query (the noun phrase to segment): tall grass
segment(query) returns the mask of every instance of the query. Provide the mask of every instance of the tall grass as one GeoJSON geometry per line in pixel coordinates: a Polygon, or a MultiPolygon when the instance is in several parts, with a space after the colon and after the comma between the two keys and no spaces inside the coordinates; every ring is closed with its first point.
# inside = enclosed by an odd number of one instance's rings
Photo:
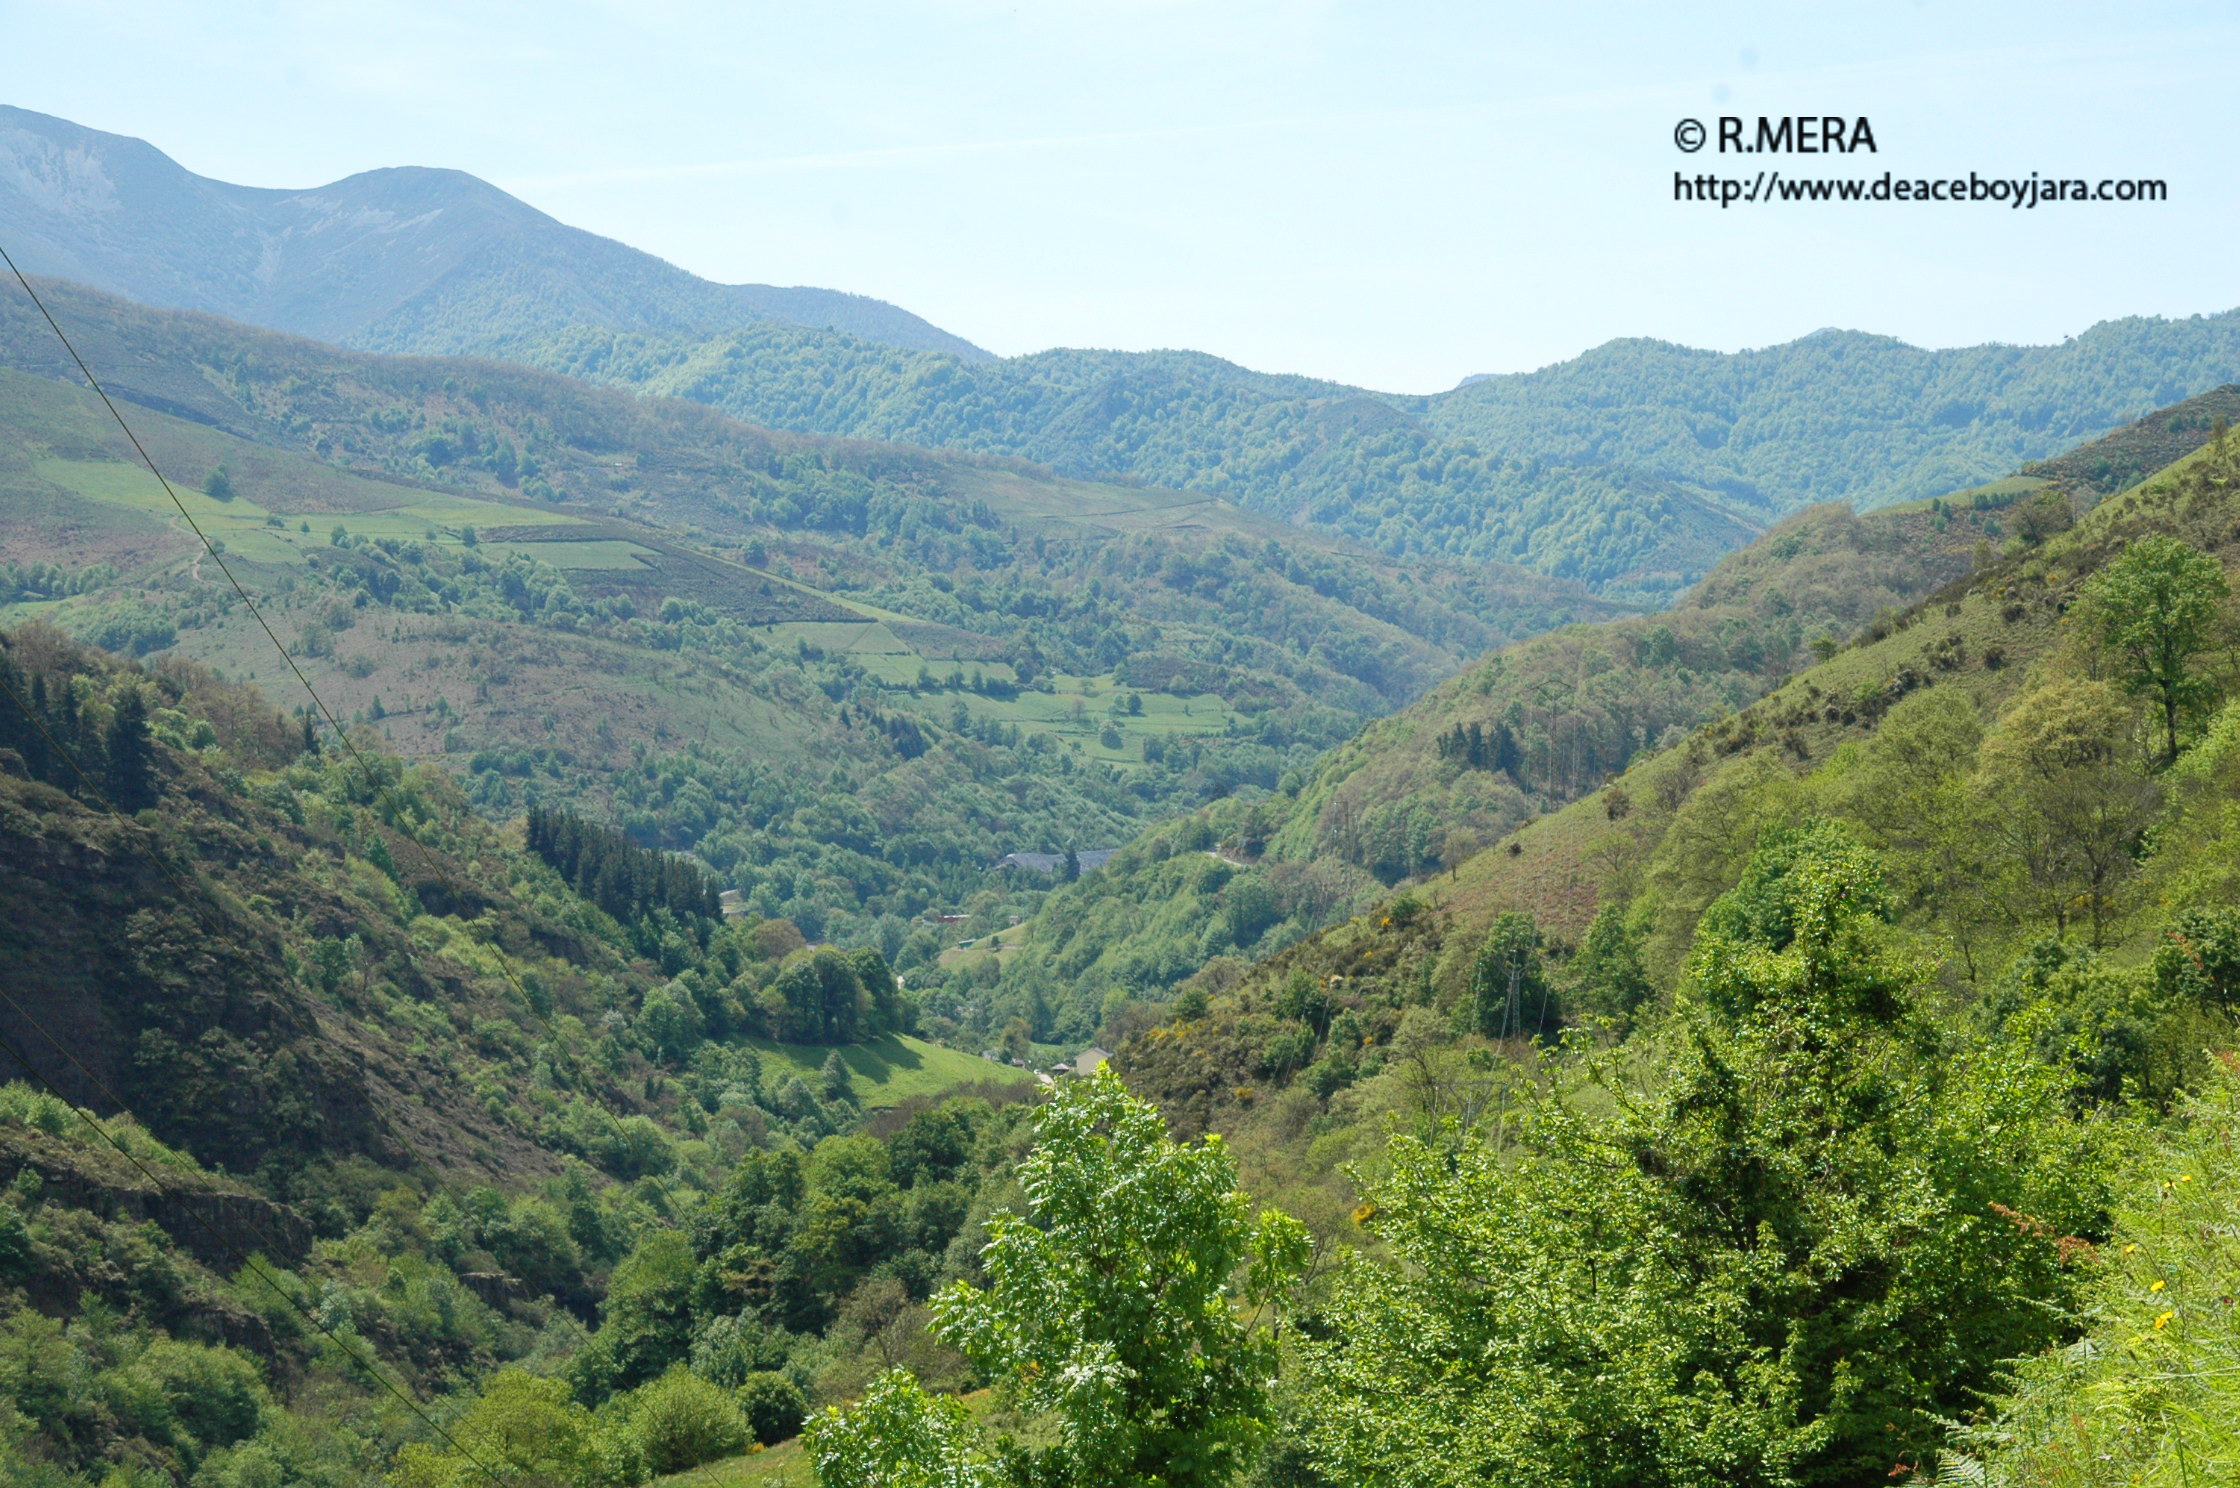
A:
{"type": "Polygon", "coordinates": [[[2240,1482],[2240,1062],[2226,1054],[2181,1117],[2145,1148],[2139,1182],[2119,1216],[2116,1235],[2091,1262],[2101,1271],[2091,1288],[2084,1336],[2070,1347],[2021,1365],[1992,1425],[1966,1433],[1968,1454],[1945,1462],[1938,1483],[2066,1488],[2116,1484],[2158,1488],[2240,1482]]]}

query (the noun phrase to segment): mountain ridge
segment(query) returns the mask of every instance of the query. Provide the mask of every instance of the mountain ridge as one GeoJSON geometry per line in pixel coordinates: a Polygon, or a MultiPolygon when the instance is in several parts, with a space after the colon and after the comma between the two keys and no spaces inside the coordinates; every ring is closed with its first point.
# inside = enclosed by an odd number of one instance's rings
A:
{"type": "Polygon", "coordinates": [[[147,142],[0,104],[0,219],[10,223],[14,252],[27,271],[56,274],[160,306],[194,309],[373,350],[443,352],[495,349],[523,328],[593,323],[704,334],[771,318],[975,360],[988,353],[892,305],[866,297],[807,287],[714,284],[633,247],[566,225],[482,179],[459,170],[411,166],[373,169],[308,189],[246,187],[193,174],[147,142]]]}

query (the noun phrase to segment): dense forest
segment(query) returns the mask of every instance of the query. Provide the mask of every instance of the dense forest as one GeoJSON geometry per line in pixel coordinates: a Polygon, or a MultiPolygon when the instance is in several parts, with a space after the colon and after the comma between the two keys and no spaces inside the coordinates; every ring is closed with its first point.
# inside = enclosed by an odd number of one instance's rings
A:
{"type": "MultiPolygon", "coordinates": [[[[1737,604],[1720,644],[1791,656],[1734,710],[1640,747],[1616,776],[1433,872],[1366,888],[1368,908],[1251,961],[1226,954],[1106,1015],[1117,1067],[1028,1098],[1016,1071],[915,1040],[948,992],[897,984],[876,952],[809,948],[784,918],[686,915],[699,882],[643,848],[554,814],[493,821],[443,769],[399,761],[369,722],[335,738],[191,662],[104,656],[39,623],[9,631],[0,801],[4,1052],[21,1080],[0,1090],[0,1466],[37,1486],[547,1483],[602,1488],[687,1470],[741,1483],[1445,1483],[2187,1482],[2230,1459],[2233,1262],[2217,1239],[2228,1206],[2240,937],[2231,813],[2240,725],[2230,579],[2240,454],[2214,425],[2194,454],[2085,510],[2022,492],[1895,515],[1875,542],[1953,562],[1931,588],[1799,651],[1780,607],[1737,604]]],[[[1497,734],[1434,699],[1414,719],[1423,757],[1443,771],[1513,776],[1497,734]]],[[[1234,874],[1241,844],[1200,816],[1161,830],[1176,872],[1234,874]]],[[[1752,593],[1812,552],[1850,563],[1876,546],[1774,536],[1727,575],[1752,593]]]]}
{"type": "Polygon", "coordinates": [[[762,425],[1027,457],[1073,475],[1122,478],[1212,494],[1405,555],[1443,554],[1504,561],[1590,582],[1606,594],[1665,603],[1774,520],[1819,501],[1867,507],[1940,495],[2000,476],[2166,405],[2240,378],[2240,322],[2228,315],[2177,322],[2137,319],[2098,325],[2058,347],[1924,351],[1884,337],[1831,330],[1767,350],[1722,355],[1648,341],[1618,341],[1536,372],[1478,379],[1435,397],[1394,396],[1296,377],[1257,374],[1199,353],[1056,351],[988,363],[833,338],[787,326],[753,326],[704,339],[578,327],[511,353],[592,380],[701,401],[762,425]]]}

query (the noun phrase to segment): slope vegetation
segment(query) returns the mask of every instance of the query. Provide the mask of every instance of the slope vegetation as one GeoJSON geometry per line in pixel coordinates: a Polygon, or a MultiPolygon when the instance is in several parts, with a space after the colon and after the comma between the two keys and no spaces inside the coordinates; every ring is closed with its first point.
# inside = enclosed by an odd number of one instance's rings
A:
{"type": "MultiPolygon", "coordinates": [[[[514,367],[351,354],[195,315],[149,311],[87,292],[59,290],[53,306],[118,393],[138,402],[140,435],[336,715],[373,720],[401,749],[447,761],[492,814],[542,797],[625,822],[644,842],[699,851],[761,913],[792,916],[808,934],[902,951],[913,916],[1040,887],[995,870],[1005,854],[1117,845],[1150,819],[1279,779],[1372,717],[1412,700],[1484,645],[1614,608],[1561,581],[1452,563],[1407,565],[1204,498],[1067,481],[1015,463],[766,433],[689,404],[650,402],[514,367]]],[[[261,683],[286,707],[304,702],[267,636],[71,370],[20,300],[1,313],[16,371],[0,373],[0,468],[10,560],[1,597],[89,638],[144,654],[174,648],[261,683]]]]}
{"type": "MultiPolygon", "coordinates": [[[[1225,802],[1147,834],[1005,938],[1012,950],[952,963],[948,998],[998,1019],[1014,1015],[1080,1037],[1127,1001],[1161,997],[1215,957],[1261,959],[1381,897],[1393,884],[1455,870],[1520,825],[1596,792],[1630,765],[1711,719],[1734,714],[1850,637],[1889,625],[1915,601],[1965,576],[2040,485],[2025,479],[1861,517],[1838,505],[1801,512],[1722,564],[1670,611],[1561,629],[1492,653],[1402,712],[1373,723],[1259,800],[1225,802]]],[[[951,1003],[929,993],[929,1008],[950,1013],[951,1003]]]]}
{"type": "Polygon", "coordinates": [[[1723,355],[1633,339],[1533,373],[1482,379],[1436,397],[1405,397],[1250,371],[1199,353],[1056,351],[984,364],[829,341],[782,327],[756,327],[705,339],[578,330],[513,353],[580,376],[697,400],[772,426],[1020,455],[1075,475],[1119,476],[1212,494],[1399,553],[1451,554],[1515,563],[1588,581],[1605,593],[1666,602],[1778,519],[1819,502],[1867,507],[1943,494],[1994,478],[2240,375],[2240,314],[2180,321],[2130,320],[2099,325],[2060,346],[1924,351],[1887,338],[1831,330],[1767,350],[1723,355]]]}
{"type": "MultiPolygon", "coordinates": [[[[2173,538],[2230,570],[2240,557],[2232,500],[2235,445],[2214,441],[2058,530],[2010,538],[1904,608],[1883,613],[1824,660],[1777,681],[1754,700],[1644,753],[1606,784],[1361,914],[1251,967],[1221,962],[1182,986],[1182,1005],[1211,1008],[1199,1022],[1139,1032],[1120,1052],[1132,1078],[1186,1123],[1243,1121],[1243,1109],[1318,1064],[1321,1089],[1383,1065],[1410,1007],[1430,1006],[1447,1029],[1518,1033],[1555,1037],[1563,1027],[1628,1026],[1681,987],[1696,926],[1770,829],[1834,819],[1885,856],[1899,922],[1918,933],[1954,996],[1987,999],[2041,955],[2137,968],[2184,913],[2220,907],[2229,873],[2217,782],[2231,769],[2229,712],[2212,716],[2207,701],[2236,691],[2217,650],[2197,655],[2203,689],[2187,707],[2179,768],[2158,768],[2160,714],[2104,679],[2124,675],[2124,658],[2099,641],[2094,576],[2146,537],[2173,538]],[[1535,1006],[1486,1005],[1488,945],[1529,946],[1535,1006]],[[1294,1050],[1281,999],[1311,982],[1328,1006],[1294,1050]],[[1356,1048],[1325,1042],[1335,1014],[1348,1012],[1356,1048]],[[2061,730],[2084,731],[2070,754],[2061,730]],[[2044,937],[2070,949],[2029,950],[2044,937]]],[[[2170,1082],[2185,1063],[2187,1031],[2160,1032],[2111,1004],[2073,1013],[2108,1041],[2102,1078],[2170,1082]]],[[[1764,644],[1773,626],[1761,619],[1748,627],[1764,644]]],[[[1933,581],[1933,541],[1922,566],[1933,581]]]]}

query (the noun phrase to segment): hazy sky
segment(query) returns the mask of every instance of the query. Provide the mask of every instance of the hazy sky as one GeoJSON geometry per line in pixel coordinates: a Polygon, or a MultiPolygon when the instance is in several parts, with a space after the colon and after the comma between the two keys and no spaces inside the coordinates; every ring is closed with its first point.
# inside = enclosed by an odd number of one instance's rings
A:
{"type": "Polygon", "coordinates": [[[2231,154],[2240,14],[2232,4],[1936,4],[1621,6],[1196,3],[697,4],[380,0],[218,5],[0,0],[0,100],[152,141],[193,171],[246,184],[297,187],[396,163],[455,166],[492,180],[567,222],[622,239],[715,280],[814,284],[881,296],[1002,354],[1059,346],[1201,348],[1263,370],[1306,372],[1403,392],[1437,390],[1472,372],[1530,369],[1626,334],[1726,349],[1775,343],[1830,325],[1884,332],[1924,345],[2053,340],[2115,315],[2212,313],[2240,305],[2240,201],[2231,154]],[[2169,182],[2164,204],[1704,206],[1673,202],[1672,174],[1720,169],[1713,152],[1682,156],[1671,137],[1679,119],[1792,114],[1869,116],[1878,154],[1725,162],[1730,174],[2153,177],[2169,182]]]}

